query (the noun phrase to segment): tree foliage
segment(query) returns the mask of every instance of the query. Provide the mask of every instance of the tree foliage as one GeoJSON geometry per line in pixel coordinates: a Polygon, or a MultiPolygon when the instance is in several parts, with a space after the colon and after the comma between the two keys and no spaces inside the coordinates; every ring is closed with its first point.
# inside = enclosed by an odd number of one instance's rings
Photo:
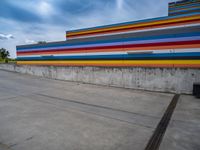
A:
{"type": "Polygon", "coordinates": [[[6,61],[7,62],[9,55],[10,57],[9,50],[8,52],[5,48],[1,48],[0,51],[0,58],[6,61]]]}
{"type": "Polygon", "coordinates": [[[44,41],[39,41],[36,43],[41,44],[46,44],[48,42],[44,41]]]}

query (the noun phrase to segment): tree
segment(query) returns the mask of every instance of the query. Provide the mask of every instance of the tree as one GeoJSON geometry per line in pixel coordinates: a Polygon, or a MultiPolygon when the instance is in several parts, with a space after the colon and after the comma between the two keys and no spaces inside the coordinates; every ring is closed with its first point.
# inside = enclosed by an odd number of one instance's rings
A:
{"type": "Polygon", "coordinates": [[[46,44],[48,42],[44,41],[39,41],[36,43],[41,44],[46,44]]]}
{"type": "Polygon", "coordinates": [[[0,51],[0,59],[1,57],[4,61],[5,60],[6,63],[8,60],[9,55],[10,57],[9,50],[8,52],[5,48],[1,48],[0,51]]]}

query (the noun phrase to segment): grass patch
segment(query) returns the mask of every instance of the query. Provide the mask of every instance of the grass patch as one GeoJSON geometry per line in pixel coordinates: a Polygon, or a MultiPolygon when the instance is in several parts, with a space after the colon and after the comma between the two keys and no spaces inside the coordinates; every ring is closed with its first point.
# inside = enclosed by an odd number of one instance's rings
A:
{"type": "MultiPolygon", "coordinates": [[[[16,63],[16,59],[9,58],[7,59],[7,63],[16,63]]],[[[0,58],[0,64],[5,63],[6,63],[6,61],[4,59],[0,58]]]]}

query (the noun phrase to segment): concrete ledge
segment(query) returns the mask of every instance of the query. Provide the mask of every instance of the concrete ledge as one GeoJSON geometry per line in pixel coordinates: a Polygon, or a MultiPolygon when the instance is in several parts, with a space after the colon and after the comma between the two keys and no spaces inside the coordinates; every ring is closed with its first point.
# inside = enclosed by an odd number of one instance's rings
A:
{"type": "Polygon", "coordinates": [[[42,66],[21,65],[11,64],[0,64],[0,69],[33,75],[50,78],[71,81],[86,83],[94,84],[111,86],[127,88],[135,89],[139,89],[153,91],[170,92],[175,93],[179,93],[192,94],[193,82],[200,82],[200,69],[192,69],[186,68],[188,69],[178,68],[157,68],[125,67],[121,68],[117,67],[64,67],[42,66]]]}

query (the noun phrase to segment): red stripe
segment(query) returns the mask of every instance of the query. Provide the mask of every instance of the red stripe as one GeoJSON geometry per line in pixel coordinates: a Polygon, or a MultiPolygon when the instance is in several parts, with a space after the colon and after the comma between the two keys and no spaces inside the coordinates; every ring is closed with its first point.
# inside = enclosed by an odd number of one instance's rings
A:
{"type": "Polygon", "coordinates": [[[91,50],[91,51],[95,49],[97,50],[98,49],[107,49],[111,48],[109,49],[118,48],[129,48],[134,47],[134,48],[138,47],[142,47],[157,46],[165,46],[182,45],[195,44],[199,44],[200,42],[200,40],[195,40],[193,41],[184,41],[174,42],[170,42],[154,43],[138,44],[123,45],[115,46],[104,46],[94,47],[78,48],[61,49],[50,50],[46,50],[34,51],[35,50],[31,51],[21,52],[17,52],[17,54],[27,54],[31,53],[36,54],[40,54],[42,52],[56,52],[73,51],[80,51],[91,50]]]}

